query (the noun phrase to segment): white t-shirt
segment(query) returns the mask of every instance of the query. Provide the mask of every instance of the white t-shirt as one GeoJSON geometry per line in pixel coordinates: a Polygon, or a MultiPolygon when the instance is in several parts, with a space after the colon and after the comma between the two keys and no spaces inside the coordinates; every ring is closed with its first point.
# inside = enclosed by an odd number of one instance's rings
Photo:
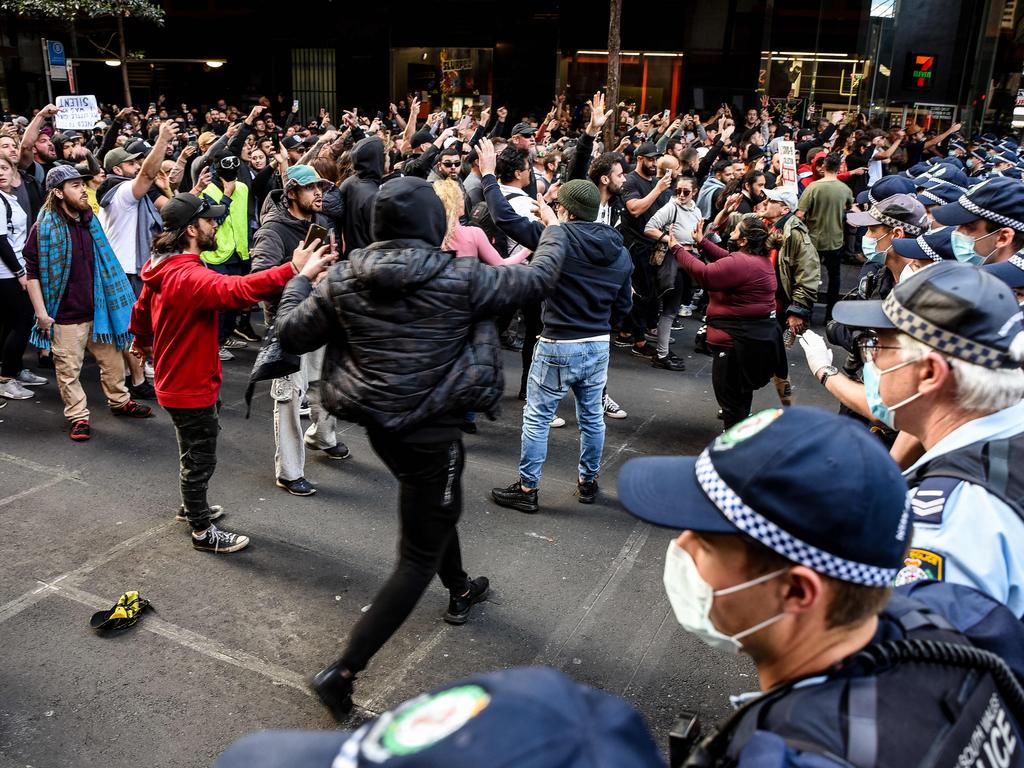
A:
{"type": "MultiPolygon", "coordinates": [[[[499,183],[499,189],[515,212],[525,218],[533,220],[537,218],[533,212],[533,207],[536,203],[522,189],[509,186],[499,183]]],[[[510,248],[509,257],[518,255],[525,250],[529,254],[530,250],[508,237],[510,248]]]]}
{"type": "MultiPolygon", "coordinates": [[[[7,208],[0,201],[0,233],[6,236],[20,263],[24,267],[25,263],[22,255],[22,251],[27,237],[28,225],[27,215],[14,195],[1,191],[0,193],[10,206],[11,217],[8,221],[7,208]]],[[[0,260],[0,279],[9,279],[15,276],[0,260]]]]}
{"type": "Polygon", "coordinates": [[[115,189],[111,202],[108,206],[100,208],[100,220],[114,253],[126,274],[137,274],[136,261],[137,251],[138,207],[141,201],[133,196],[131,179],[120,183],[115,189]]]}

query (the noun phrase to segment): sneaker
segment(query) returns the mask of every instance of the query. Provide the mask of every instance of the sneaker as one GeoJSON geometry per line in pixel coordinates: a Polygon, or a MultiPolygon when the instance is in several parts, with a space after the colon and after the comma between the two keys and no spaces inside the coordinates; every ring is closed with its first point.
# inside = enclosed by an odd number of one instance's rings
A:
{"type": "Polygon", "coordinates": [[[793,391],[791,383],[788,379],[781,379],[773,376],[772,380],[776,389],[781,404],[785,407],[790,407],[793,403],[793,391]]]}
{"type": "Polygon", "coordinates": [[[532,514],[539,512],[538,495],[538,490],[527,491],[523,490],[520,478],[505,488],[492,488],[492,499],[500,506],[518,510],[525,513],[532,514]]]}
{"type": "Polygon", "coordinates": [[[128,384],[129,391],[133,398],[138,399],[155,399],[156,395],[155,390],[152,384],[145,380],[139,385],[128,384]]]}
{"type": "Polygon", "coordinates": [[[690,304],[691,305],[682,305],[678,311],[676,316],[682,318],[691,317],[696,309],[694,305],[690,304]]]}
{"type": "Polygon", "coordinates": [[[646,343],[642,347],[635,344],[631,347],[632,354],[639,357],[654,357],[656,354],[656,349],[654,345],[650,343],[646,343]]]}
{"type": "Polygon", "coordinates": [[[37,375],[27,369],[23,369],[15,378],[18,383],[25,387],[33,387],[42,386],[48,383],[47,379],[37,375]]]}
{"type": "Polygon", "coordinates": [[[21,384],[15,379],[12,378],[0,384],[0,397],[13,400],[23,400],[32,399],[34,396],[32,392],[21,384]]]}
{"type": "Polygon", "coordinates": [[[299,408],[299,412],[300,418],[311,418],[311,407],[308,401],[304,398],[301,402],[299,408]]]}
{"type": "Polygon", "coordinates": [[[220,347],[218,355],[221,362],[229,361],[234,359],[234,355],[229,351],[223,347],[220,347]]]}
{"type": "Polygon", "coordinates": [[[336,721],[341,722],[351,711],[353,706],[352,697],[354,677],[342,675],[343,668],[339,663],[335,663],[315,675],[310,682],[310,686],[321,702],[329,710],[336,721]]]}
{"type": "Polygon", "coordinates": [[[566,422],[564,418],[557,416],[550,422],[549,427],[552,428],[560,428],[565,426],[566,422]]]}
{"type": "Polygon", "coordinates": [[[595,501],[598,491],[598,483],[596,478],[589,481],[578,481],[577,488],[578,502],[585,504],[591,504],[595,501]]]}
{"type": "Polygon", "coordinates": [[[651,360],[652,367],[675,371],[681,371],[685,370],[685,361],[670,352],[665,356],[656,356],[651,360]]]}
{"type": "Polygon", "coordinates": [[[277,486],[284,489],[292,495],[299,496],[310,496],[315,494],[318,490],[302,476],[296,480],[288,481],[279,478],[275,481],[277,486]]]}
{"type": "Polygon", "coordinates": [[[485,600],[489,591],[489,580],[485,577],[478,577],[470,581],[467,592],[462,595],[450,595],[448,609],[443,618],[445,622],[455,625],[461,625],[466,623],[472,606],[485,600]]]}
{"type": "MultiPolygon", "coordinates": [[[[221,518],[224,514],[223,507],[219,505],[210,505],[209,510],[209,520],[212,521],[221,518]]],[[[184,507],[180,506],[178,512],[175,517],[175,521],[187,521],[187,516],[184,507]]]]}
{"type": "Polygon", "coordinates": [[[632,335],[626,335],[618,334],[613,339],[613,345],[622,348],[634,346],[634,340],[632,335]]]}
{"type": "Polygon", "coordinates": [[[245,548],[250,541],[249,537],[223,530],[211,525],[202,537],[191,536],[193,547],[198,550],[209,551],[215,553],[231,553],[245,548]]]}
{"type": "Polygon", "coordinates": [[[335,445],[328,448],[319,448],[308,440],[304,440],[306,447],[315,451],[320,451],[330,458],[336,460],[342,460],[350,458],[351,452],[347,446],[339,441],[335,445]]]}
{"type": "Polygon", "coordinates": [[[463,420],[460,425],[460,429],[463,433],[468,434],[478,434],[478,428],[476,423],[468,420],[463,420]]]}
{"type": "Polygon", "coordinates": [[[151,362],[147,360],[144,364],[144,376],[149,379],[153,379],[155,376],[155,370],[151,362]]]}
{"type": "Polygon", "coordinates": [[[86,441],[90,439],[91,435],[91,431],[89,421],[84,419],[75,421],[71,424],[69,432],[70,439],[74,441],[86,441]]]}
{"type": "Polygon", "coordinates": [[[605,394],[603,397],[603,407],[605,416],[615,419],[625,419],[628,415],[609,395],[605,394]]]}
{"type": "Polygon", "coordinates": [[[255,343],[261,341],[261,339],[256,333],[249,322],[244,323],[240,324],[232,331],[232,334],[243,341],[255,343]]]}
{"type": "Polygon", "coordinates": [[[230,336],[225,341],[223,345],[223,349],[243,349],[247,348],[247,343],[241,339],[230,336]]]}
{"type": "Polygon", "coordinates": [[[680,331],[685,330],[685,323],[681,319],[677,319],[673,321],[671,328],[672,331],[680,331]]]}
{"type": "Polygon", "coordinates": [[[142,405],[133,400],[129,400],[124,406],[110,409],[114,415],[141,419],[154,417],[152,409],[148,406],[142,405]]]}

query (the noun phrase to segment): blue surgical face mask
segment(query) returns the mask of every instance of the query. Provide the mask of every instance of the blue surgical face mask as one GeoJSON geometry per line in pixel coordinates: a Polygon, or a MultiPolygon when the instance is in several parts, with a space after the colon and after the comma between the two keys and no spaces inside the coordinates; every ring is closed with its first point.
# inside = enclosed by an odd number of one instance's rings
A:
{"type": "Polygon", "coordinates": [[[974,248],[976,242],[996,234],[996,232],[992,232],[976,238],[973,238],[956,230],[951,233],[951,245],[956,259],[960,262],[978,265],[983,264],[987,257],[977,253],[974,248]]]}
{"type": "Polygon", "coordinates": [[[877,250],[878,243],[886,238],[891,237],[891,232],[881,238],[874,238],[867,235],[862,236],[862,251],[865,257],[868,261],[880,264],[884,263],[887,249],[880,251],[877,250]]]}
{"type": "Polygon", "coordinates": [[[894,411],[920,397],[920,392],[914,394],[893,406],[888,406],[883,402],[880,392],[880,386],[881,376],[894,371],[918,361],[919,357],[908,361],[905,361],[887,369],[881,370],[871,361],[864,362],[863,375],[867,403],[872,416],[891,429],[896,429],[894,421],[894,411]]]}

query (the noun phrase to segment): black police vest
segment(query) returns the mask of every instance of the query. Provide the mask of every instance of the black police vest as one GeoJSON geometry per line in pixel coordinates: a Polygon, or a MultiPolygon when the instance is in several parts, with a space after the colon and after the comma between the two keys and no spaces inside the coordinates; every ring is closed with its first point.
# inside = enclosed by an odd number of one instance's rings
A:
{"type": "MultiPolygon", "coordinates": [[[[914,599],[893,599],[881,619],[896,622],[904,632],[904,639],[872,644],[827,672],[785,684],[743,706],[723,726],[694,749],[685,764],[688,768],[738,766],[741,754],[757,730],[781,737],[792,752],[817,755],[838,766],[874,767],[1017,768],[1024,766],[1024,691],[1011,669],[996,654],[974,647],[942,617],[914,599]]],[[[747,753],[743,763],[760,765],[757,754],[747,753]]]]}
{"type": "Polygon", "coordinates": [[[1012,467],[1024,467],[1024,431],[1008,438],[980,441],[940,456],[917,468],[907,479],[910,489],[918,489],[930,478],[949,478],[968,482],[980,486],[1014,510],[1024,520],[1024,473],[1011,471],[1012,467]]]}

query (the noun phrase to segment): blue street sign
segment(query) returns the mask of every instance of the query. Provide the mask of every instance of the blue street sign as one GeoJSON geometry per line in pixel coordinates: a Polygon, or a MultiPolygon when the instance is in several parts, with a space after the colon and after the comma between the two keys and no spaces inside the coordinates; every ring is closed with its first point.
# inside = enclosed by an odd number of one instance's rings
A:
{"type": "Polygon", "coordinates": [[[61,42],[48,39],[47,44],[49,63],[51,67],[64,67],[66,62],[64,46],[61,42]]]}

